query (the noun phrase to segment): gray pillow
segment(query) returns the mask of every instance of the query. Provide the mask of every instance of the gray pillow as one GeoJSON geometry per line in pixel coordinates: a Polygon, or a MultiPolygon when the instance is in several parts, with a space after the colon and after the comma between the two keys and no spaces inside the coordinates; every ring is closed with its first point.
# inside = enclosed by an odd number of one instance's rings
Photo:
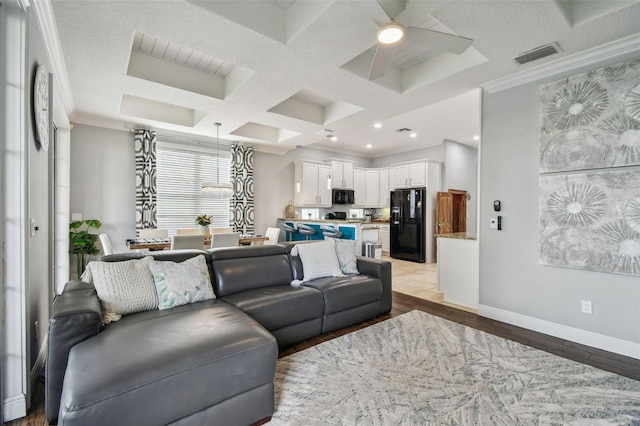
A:
{"type": "Polygon", "coordinates": [[[88,273],[82,277],[88,277],[92,280],[98,296],[101,302],[103,313],[103,323],[108,323],[122,315],[143,311],[157,309],[158,301],[153,278],[149,270],[149,264],[154,261],[150,256],[145,258],[126,261],[112,262],[92,261],[87,266],[88,273]]]}
{"type": "Polygon", "coordinates": [[[356,249],[356,241],[352,240],[335,238],[328,238],[326,239],[334,244],[336,252],[342,273],[347,274],[360,274],[357,268],[356,249]]]}

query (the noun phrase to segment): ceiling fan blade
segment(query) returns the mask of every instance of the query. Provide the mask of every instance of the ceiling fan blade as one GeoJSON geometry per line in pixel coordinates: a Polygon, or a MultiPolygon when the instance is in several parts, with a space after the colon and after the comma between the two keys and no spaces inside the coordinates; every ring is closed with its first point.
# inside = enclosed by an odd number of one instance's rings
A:
{"type": "Polygon", "coordinates": [[[399,14],[405,10],[406,6],[406,0],[377,0],[378,3],[386,13],[389,19],[395,19],[399,14]]]}
{"type": "Polygon", "coordinates": [[[387,67],[390,61],[391,51],[394,47],[392,46],[379,43],[376,50],[369,74],[368,81],[375,80],[384,76],[387,67]]]}
{"type": "Polygon", "coordinates": [[[414,27],[408,27],[405,39],[406,41],[427,47],[444,51],[456,54],[459,54],[463,52],[472,44],[473,40],[468,38],[426,29],[414,27]]]}

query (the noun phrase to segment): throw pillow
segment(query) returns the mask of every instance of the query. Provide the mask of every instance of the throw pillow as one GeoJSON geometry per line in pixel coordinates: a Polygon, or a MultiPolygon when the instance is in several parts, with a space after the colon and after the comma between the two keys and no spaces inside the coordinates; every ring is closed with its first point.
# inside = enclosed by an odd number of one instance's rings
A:
{"type": "Polygon", "coordinates": [[[344,276],[341,271],[339,263],[334,246],[331,242],[327,241],[322,242],[302,244],[295,245],[302,263],[304,277],[302,282],[306,282],[323,277],[337,277],[344,276]]]}
{"type": "Polygon", "coordinates": [[[117,262],[92,261],[87,266],[103,310],[103,323],[108,323],[122,315],[148,310],[157,309],[158,303],[153,278],[149,270],[149,264],[154,261],[150,256],[139,259],[117,262]]]}
{"type": "Polygon", "coordinates": [[[334,245],[342,273],[347,274],[360,274],[357,268],[356,249],[356,240],[351,240],[335,238],[328,238],[327,240],[332,242],[334,245]]]}
{"type": "Polygon", "coordinates": [[[205,258],[202,254],[182,262],[178,263],[170,261],[154,261],[150,263],[149,267],[153,277],[158,298],[158,307],[160,310],[167,309],[190,303],[212,299],[216,297],[213,291],[205,258]]]}

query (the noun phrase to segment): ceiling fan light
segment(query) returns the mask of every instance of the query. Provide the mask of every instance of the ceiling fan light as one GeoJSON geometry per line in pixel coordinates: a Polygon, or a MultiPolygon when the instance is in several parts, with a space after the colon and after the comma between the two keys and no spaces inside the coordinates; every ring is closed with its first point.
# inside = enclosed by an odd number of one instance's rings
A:
{"type": "Polygon", "coordinates": [[[405,31],[404,27],[398,24],[394,23],[390,23],[379,29],[377,36],[379,42],[383,44],[393,44],[399,41],[404,37],[405,31]]]}

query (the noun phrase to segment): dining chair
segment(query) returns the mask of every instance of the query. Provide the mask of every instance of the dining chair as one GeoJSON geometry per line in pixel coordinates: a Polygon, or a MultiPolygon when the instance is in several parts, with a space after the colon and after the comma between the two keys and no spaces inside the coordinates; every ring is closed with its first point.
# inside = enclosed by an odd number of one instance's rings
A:
{"type": "Polygon", "coordinates": [[[149,229],[141,229],[139,232],[139,238],[143,239],[164,238],[168,238],[168,231],[169,230],[165,229],[147,228],[149,229]]]}
{"type": "Polygon", "coordinates": [[[234,232],[234,228],[232,227],[218,227],[214,228],[211,228],[211,234],[217,234],[232,233],[234,232]]]}
{"type": "Polygon", "coordinates": [[[176,232],[177,235],[192,235],[201,234],[201,230],[198,228],[180,228],[182,229],[177,229],[176,232]]]}
{"type": "Polygon", "coordinates": [[[172,237],[171,250],[184,249],[195,249],[202,250],[204,247],[204,235],[200,234],[195,235],[176,235],[172,237]]]}
{"type": "Polygon", "coordinates": [[[108,255],[113,254],[113,249],[108,236],[106,233],[102,233],[98,235],[100,236],[99,237],[104,255],[108,255]]]}
{"type": "Polygon", "coordinates": [[[239,246],[239,233],[221,233],[212,235],[211,248],[228,247],[235,247],[239,246]]]}
{"type": "Polygon", "coordinates": [[[280,228],[268,227],[264,235],[270,239],[266,241],[264,241],[264,245],[274,245],[278,243],[279,236],[280,232],[280,228]]]}

